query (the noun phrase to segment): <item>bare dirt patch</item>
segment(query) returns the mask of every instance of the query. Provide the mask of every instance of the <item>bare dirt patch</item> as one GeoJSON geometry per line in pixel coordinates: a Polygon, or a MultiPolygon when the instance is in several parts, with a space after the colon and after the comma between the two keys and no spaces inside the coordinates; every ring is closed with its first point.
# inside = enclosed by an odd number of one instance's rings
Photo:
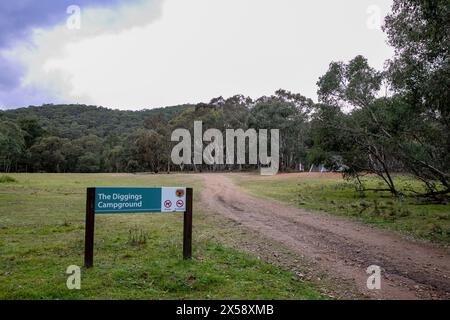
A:
{"type": "MultiPolygon", "coordinates": [[[[253,251],[259,251],[263,257],[274,257],[278,260],[286,259],[291,261],[278,261],[282,264],[292,264],[297,258],[288,258],[290,253],[307,264],[313,275],[307,275],[320,279],[320,274],[326,274],[337,286],[331,290],[343,298],[366,297],[376,299],[450,299],[450,250],[433,244],[412,241],[392,232],[379,229],[343,218],[309,212],[273,201],[254,197],[241,188],[234,185],[226,174],[204,174],[205,187],[202,193],[201,201],[207,206],[209,210],[234,222],[257,237],[256,243],[245,245],[253,251]],[[367,277],[366,270],[369,265],[379,265],[382,269],[382,290],[368,290],[366,286],[367,277]],[[346,287],[344,294],[339,286],[346,287]],[[271,245],[265,244],[264,239],[271,245]]],[[[282,174],[275,179],[283,178],[282,174]]]]}

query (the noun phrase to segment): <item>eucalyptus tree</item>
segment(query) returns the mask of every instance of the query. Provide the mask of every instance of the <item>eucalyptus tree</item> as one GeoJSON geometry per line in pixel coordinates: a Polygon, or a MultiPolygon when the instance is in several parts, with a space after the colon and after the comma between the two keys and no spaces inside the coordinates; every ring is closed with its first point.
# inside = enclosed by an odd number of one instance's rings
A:
{"type": "Polygon", "coordinates": [[[403,106],[396,109],[400,114],[399,118],[408,124],[396,137],[397,154],[409,172],[424,182],[428,190],[427,195],[433,196],[450,193],[450,41],[450,6],[448,0],[394,0],[391,14],[386,17],[385,30],[388,36],[389,42],[395,49],[395,57],[389,61],[388,76],[393,89],[401,97],[403,106]]]}
{"type": "Polygon", "coordinates": [[[7,120],[5,121],[0,121],[0,160],[4,171],[7,172],[11,171],[12,167],[17,164],[17,160],[21,158],[25,150],[26,145],[25,140],[24,133],[16,123],[7,120]]]}

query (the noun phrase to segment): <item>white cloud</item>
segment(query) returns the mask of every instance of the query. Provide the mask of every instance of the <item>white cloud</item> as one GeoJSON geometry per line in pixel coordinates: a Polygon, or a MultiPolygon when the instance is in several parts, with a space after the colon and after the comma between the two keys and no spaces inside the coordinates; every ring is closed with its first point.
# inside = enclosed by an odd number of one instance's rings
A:
{"type": "Polygon", "coordinates": [[[381,30],[367,27],[368,7],[377,4],[385,15],[391,4],[391,0],[353,0],[349,1],[321,0],[316,1],[278,0],[164,0],[161,17],[157,6],[148,2],[138,7],[123,7],[117,11],[106,9],[91,9],[83,12],[82,27],[80,31],[71,31],[63,26],[37,31],[34,37],[36,46],[16,48],[13,53],[29,68],[24,84],[44,87],[66,102],[88,103],[125,109],[162,106],[191,102],[206,101],[215,96],[229,96],[239,93],[256,97],[273,93],[278,88],[288,89],[315,98],[316,82],[325,71],[332,60],[348,60],[359,54],[365,55],[373,66],[381,68],[385,59],[393,53],[385,43],[385,36],[381,30]]]}

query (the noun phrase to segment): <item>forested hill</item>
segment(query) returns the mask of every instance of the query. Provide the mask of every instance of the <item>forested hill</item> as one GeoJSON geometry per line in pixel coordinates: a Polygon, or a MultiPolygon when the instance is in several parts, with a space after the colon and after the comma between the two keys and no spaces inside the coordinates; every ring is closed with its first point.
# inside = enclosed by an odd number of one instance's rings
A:
{"type": "Polygon", "coordinates": [[[0,171],[37,172],[117,172],[187,170],[230,170],[234,167],[221,164],[212,166],[187,165],[182,167],[173,165],[171,161],[171,151],[174,144],[171,140],[171,132],[178,128],[187,128],[193,133],[194,121],[202,121],[204,130],[214,128],[223,131],[228,128],[239,129],[268,129],[279,128],[282,141],[280,153],[282,170],[297,168],[300,162],[304,162],[309,141],[308,127],[308,115],[314,104],[312,100],[280,89],[273,96],[260,98],[254,101],[248,97],[237,95],[227,99],[220,97],[212,99],[211,102],[138,111],[121,111],[92,106],[78,105],[47,105],[0,112],[0,171]]]}
{"type": "Polygon", "coordinates": [[[104,138],[110,135],[128,135],[140,128],[143,128],[145,119],[155,115],[161,115],[164,119],[169,120],[189,107],[189,105],[185,105],[147,110],[135,111],[129,111],[115,110],[102,107],[83,105],[52,105],[54,104],[37,107],[30,107],[4,111],[0,111],[0,120],[9,120],[16,123],[22,119],[36,119],[39,124],[45,131],[47,135],[56,136],[61,138],[76,139],[89,135],[93,135],[104,138]]]}

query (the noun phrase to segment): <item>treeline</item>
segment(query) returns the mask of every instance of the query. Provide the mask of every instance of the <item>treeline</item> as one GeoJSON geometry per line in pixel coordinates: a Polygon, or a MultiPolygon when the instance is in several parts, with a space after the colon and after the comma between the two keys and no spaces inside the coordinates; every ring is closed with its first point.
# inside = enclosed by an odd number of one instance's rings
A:
{"type": "Polygon", "coordinates": [[[170,158],[172,148],[175,144],[170,141],[173,129],[182,128],[193,130],[194,121],[202,121],[204,130],[212,128],[224,131],[229,128],[247,130],[248,128],[265,129],[278,128],[283,138],[280,147],[280,158],[281,170],[296,169],[300,163],[305,163],[309,144],[309,117],[314,105],[313,101],[300,95],[280,90],[273,96],[254,100],[240,95],[225,99],[221,97],[213,99],[208,103],[188,105],[141,111],[121,111],[92,106],[70,105],[48,105],[0,112],[0,144],[1,148],[0,165],[3,171],[30,172],[127,172],[150,171],[154,172],[169,171],[196,171],[246,169],[252,166],[209,166],[205,165],[177,166],[173,165],[170,158]]]}
{"type": "Polygon", "coordinates": [[[219,97],[207,103],[133,112],[117,111],[89,106],[45,106],[0,112],[0,167],[3,171],[52,172],[120,172],[189,170],[194,171],[217,170],[241,170],[256,167],[233,165],[197,165],[175,166],[169,161],[173,144],[170,140],[172,130],[179,128],[193,129],[194,121],[203,121],[203,129],[214,128],[224,131],[228,129],[280,129],[280,171],[298,170],[300,163],[304,168],[314,164],[324,164],[328,169],[343,171],[346,176],[361,181],[360,177],[367,174],[375,174],[385,181],[386,189],[396,196],[402,196],[392,176],[396,171],[409,174],[423,183],[423,190],[410,190],[410,194],[429,197],[438,200],[447,199],[450,192],[450,101],[449,97],[450,79],[450,9],[447,0],[394,0],[392,12],[385,20],[384,28],[390,44],[395,48],[395,56],[386,63],[386,68],[381,71],[373,69],[362,55],[347,62],[332,62],[327,72],[317,81],[319,104],[301,95],[282,90],[277,91],[274,95],[253,100],[247,97],[239,95],[226,99],[219,97]]]}

